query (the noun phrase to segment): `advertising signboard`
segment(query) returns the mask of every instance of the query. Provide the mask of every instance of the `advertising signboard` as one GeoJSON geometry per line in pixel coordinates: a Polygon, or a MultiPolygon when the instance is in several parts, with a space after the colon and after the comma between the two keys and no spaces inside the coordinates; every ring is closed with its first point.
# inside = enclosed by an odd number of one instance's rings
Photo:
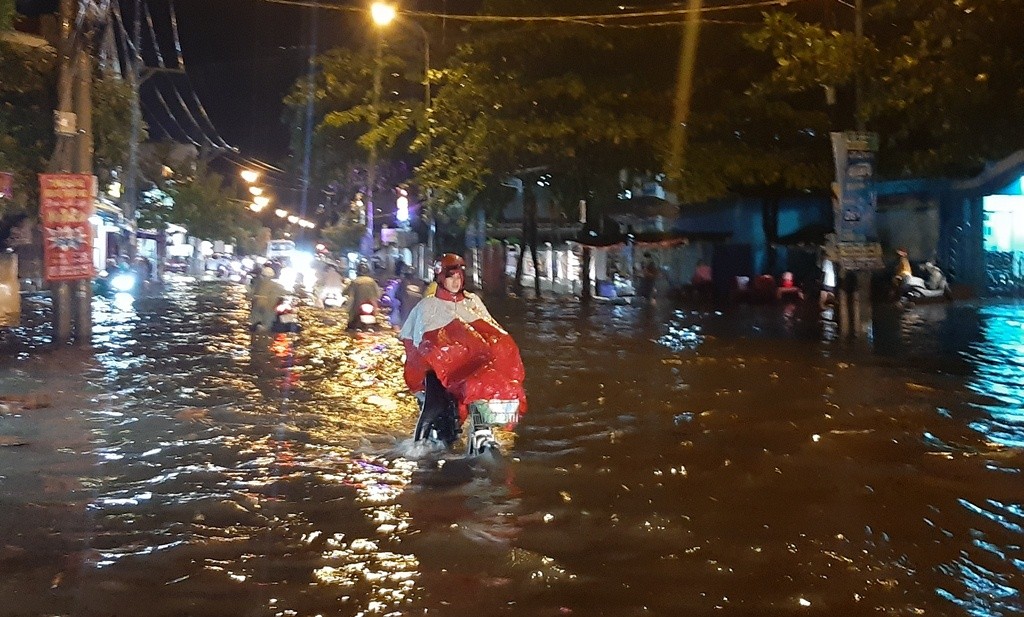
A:
{"type": "Polygon", "coordinates": [[[13,199],[13,174],[6,172],[0,172],[0,199],[13,199]]]}
{"type": "Polygon", "coordinates": [[[831,133],[836,167],[836,181],[838,192],[834,208],[836,234],[838,242],[867,242],[877,240],[876,221],[876,208],[877,198],[874,186],[875,153],[878,139],[876,134],[868,133],[844,132],[846,133],[831,133]]]}
{"type": "Polygon", "coordinates": [[[40,174],[40,218],[43,230],[44,276],[47,281],[64,281],[90,279],[94,276],[92,258],[92,235],[89,220],[94,211],[95,176],[83,174],[40,174]]]}

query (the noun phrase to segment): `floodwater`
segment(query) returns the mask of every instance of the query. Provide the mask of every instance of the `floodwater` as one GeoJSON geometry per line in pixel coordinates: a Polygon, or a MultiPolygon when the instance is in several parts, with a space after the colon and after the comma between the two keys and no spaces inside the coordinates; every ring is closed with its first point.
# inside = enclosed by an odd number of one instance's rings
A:
{"type": "Polygon", "coordinates": [[[47,351],[29,342],[47,337],[44,324],[23,330],[0,364],[0,394],[33,395],[0,408],[0,444],[0,464],[0,615],[294,616],[419,615],[1023,615],[1024,603],[1024,304],[926,306],[878,315],[873,344],[851,345],[771,309],[703,310],[598,305],[588,310],[569,300],[489,300],[492,311],[522,345],[530,407],[502,461],[465,461],[410,447],[414,405],[399,381],[400,348],[389,333],[349,336],[333,313],[302,309],[303,334],[250,337],[241,287],[179,280],[160,294],[129,300],[96,300],[95,351],[47,351]]]}

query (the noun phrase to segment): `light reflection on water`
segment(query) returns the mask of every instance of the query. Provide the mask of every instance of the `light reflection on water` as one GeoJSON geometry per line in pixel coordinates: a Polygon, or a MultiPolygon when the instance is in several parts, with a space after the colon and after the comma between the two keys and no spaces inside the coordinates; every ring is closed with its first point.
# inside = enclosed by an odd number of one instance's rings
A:
{"type": "Polygon", "coordinates": [[[1024,576],[1023,387],[1024,307],[1017,305],[927,307],[879,316],[874,352],[810,336],[795,314],[743,308],[724,313],[657,307],[601,306],[582,308],[572,301],[488,302],[523,347],[531,406],[503,465],[484,466],[422,458],[408,443],[415,407],[400,381],[400,346],[388,333],[349,336],[335,314],[303,309],[301,335],[250,336],[241,287],[180,282],[159,293],[122,302],[97,299],[96,357],[74,356],[61,368],[30,349],[11,365],[21,378],[61,392],[54,408],[68,409],[58,464],[39,447],[18,458],[0,447],[1,545],[25,544],[36,558],[0,556],[0,564],[15,573],[0,583],[0,598],[16,591],[36,613],[117,614],[144,592],[149,614],[371,615],[430,614],[588,615],[701,614],[719,610],[737,613],[1024,615],[1020,593],[1024,576]]]}

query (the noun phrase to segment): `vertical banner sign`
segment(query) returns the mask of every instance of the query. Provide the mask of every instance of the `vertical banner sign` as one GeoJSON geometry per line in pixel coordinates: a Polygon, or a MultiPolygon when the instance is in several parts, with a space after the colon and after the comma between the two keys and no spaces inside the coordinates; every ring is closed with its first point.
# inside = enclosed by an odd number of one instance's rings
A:
{"type": "Polygon", "coordinates": [[[93,213],[95,176],[83,174],[40,174],[40,217],[43,229],[44,276],[47,281],[64,281],[93,278],[91,229],[89,219],[93,213]]]}
{"type": "Polygon", "coordinates": [[[862,243],[877,240],[876,219],[876,196],[873,180],[878,139],[877,134],[870,133],[846,132],[831,134],[836,166],[836,183],[838,187],[838,194],[834,209],[836,234],[838,242],[855,242],[862,243]]]}
{"type": "Polygon", "coordinates": [[[0,172],[0,199],[13,199],[13,174],[6,172],[0,172]]]}

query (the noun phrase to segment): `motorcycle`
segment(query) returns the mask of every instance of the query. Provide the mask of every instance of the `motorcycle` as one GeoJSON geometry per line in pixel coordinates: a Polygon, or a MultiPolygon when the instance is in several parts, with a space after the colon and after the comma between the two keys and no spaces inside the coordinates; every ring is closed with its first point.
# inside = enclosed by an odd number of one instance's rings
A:
{"type": "Polygon", "coordinates": [[[348,327],[351,330],[374,330],[377,326],[377,310],[375,306],[367,301],[358,306],[358,310],[356,315],[352,317],[348,327]]]}
{"type": "MultiPolygon", "coordinates": [[[[500,446],[493,433],[493,428],[517,424],[519,417],[519,400],[492,399],[475,401],[469,404],[466,432],[466,457],[472,457],[487,454],[500,455],[500,446]]],[[[425,397],[422,392],[417,394],[420,410],[413,436],[415,442],[430,441],[440,444],[449,449],[458,439],[463,430],[459,425],[459,416],[456,402],[452,396],[445,391],[445,402],[443,411],[432,416],[425,413],[425,397]]],[[[437,380],[432,374],[428,379],[437,380]]],[[[435,387],[440,386],[439,381],[435,387]]]]}
{"type": "Polygon", "coordinates": [[[341,308],[344,304],[344,298],[338,290],[333,289],[328,291],[324,291],[319,294],[320,301],[323,307],[329,309],[336,309],[341,308]]]}
{"type": "Polygon", "coordinates": [[[94,295],[107,295],[121,293],[131,293],[135,291],[138,285],[138,277],[134,272],[122,270],[112,271],[101,271],[93,283],[93,291],[94,295]]]}
{"type": "Polygon", "coordinates": [[[301,331],[301,326],[298,322],[297,313],[291,299],[287,297],[281,297],[275,309],[275,316],[274,321],[271,326],[271,331],[276,333],[297,332],[301,331]]]}
{"type": "Polygon", "coordinates": [[[927,281],[920,277],[912,276],[905,276],[900,282],[899,288],[900,300],[914,302],[948,300],[952,298],[952,294],[944,273],[935,265],[927,261],[921,268],[928,277],[927,281]]]}

